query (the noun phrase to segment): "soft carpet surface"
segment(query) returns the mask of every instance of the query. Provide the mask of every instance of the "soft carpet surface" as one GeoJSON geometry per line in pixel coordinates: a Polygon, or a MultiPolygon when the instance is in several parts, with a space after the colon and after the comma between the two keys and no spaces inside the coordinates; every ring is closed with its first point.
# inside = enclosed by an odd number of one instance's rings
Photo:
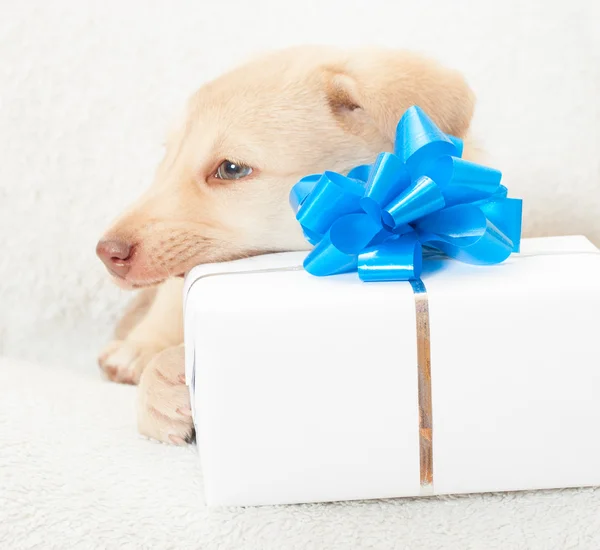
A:
{"type": "Polygon", "coordinates": [[[586,489],[453,497],[272,507],[207,509],[203,503],[202,480],[195,446],[180,448],[150,442],[136,435],[134,415],[135,388],[104,382],[93,372],[6,360],[0,360],[0,549],[126,548],[259,550],[264,549],[468,549],[595,549],[600,548],[600,489],[586,489]]]}

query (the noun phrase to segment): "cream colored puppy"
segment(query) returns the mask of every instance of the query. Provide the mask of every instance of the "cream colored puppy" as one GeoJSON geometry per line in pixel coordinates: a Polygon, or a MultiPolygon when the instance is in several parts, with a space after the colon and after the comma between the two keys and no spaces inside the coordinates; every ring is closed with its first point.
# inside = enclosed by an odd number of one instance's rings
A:
{"type": "Polygon", "coordinates": [[[116,338],[102,353],[98,362],[109,380],[139,385],[138,427],[144,435],[181,445],[192,436],[189,400],[184,381],[182,317],[182,275],[196,264],[228,260],[268,252],[308,248],[288,202],[289,189],[304,175],[329,170],[345,173],[355,165],[372,162],[379,152],[392,150],[395,128],[405,109],[419,104],[445,132],[465,138],[473,114],[474,96],[461,75],[432,61],[407,52],[376,49],[349,51],[320,47],[299,47],[276,52],[242,66],[203,86],[188,102],[184,121],[170,138],[152,187],[105,233],[96,250],[119,285],[141,291],[117,329],[116,338]]]}

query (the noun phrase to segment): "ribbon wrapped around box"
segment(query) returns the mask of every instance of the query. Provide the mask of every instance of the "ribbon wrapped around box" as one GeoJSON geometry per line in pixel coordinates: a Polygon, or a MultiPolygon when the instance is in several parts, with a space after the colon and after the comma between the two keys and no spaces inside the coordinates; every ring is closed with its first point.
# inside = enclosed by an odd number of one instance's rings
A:
{"type": "Polygon", "coordinates": [[[438,258],[426,260],[422,277],[428,302],[421,301],[410,282],[362,283],[355,273],[318,278],[301,269],[306,253],[283,253],[196,267],[187,275],[185,287],[186,377],[190,388],[207,504],[212,505],[257,505],[600,485],[600,350],[598,343],[600,300],[600,252],[583,237],[523,240],[520,251],[498,266],[480,266],[438,258]],[[430,338],[421,341],[423,306],[427,304],[430,338]],[[420,393],[423,382],[431,387],[429,405],[420,393]],[[419,379],[424,367],[430,367],[429,381],[419,379]],[[431,418],[422,419],[422,406],[429,407],[431,418]],[[423,345],[428,349],[429,361],[423,365],[423,345]]]}

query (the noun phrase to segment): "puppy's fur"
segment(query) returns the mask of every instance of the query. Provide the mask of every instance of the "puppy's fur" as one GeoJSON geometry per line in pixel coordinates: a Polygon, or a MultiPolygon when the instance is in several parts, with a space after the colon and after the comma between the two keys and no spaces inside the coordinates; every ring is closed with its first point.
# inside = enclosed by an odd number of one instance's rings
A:
{"type": "MultiPolygon", "coordinates": [[[[180,275],[199,263],[221,261],[267,252],[308,248],[287,201],[291,186],[307,174],[330,170],[345,173],[355,165],[372,162],[379,152],[392,150],[395,128],[404,111],[412,105],[420,105],[444,131],[466,139],[474,108],[474,95],[460,74],[428,59],[407,52],[376,49],[349,51],[320,47],[302,47],[279,51],[252,61],[203,86],[189,101],[183,121],[168,139],[165,155],[151,189],[107,231],[104,240],[125,242],[132,247],[128,274],[117,281],[121,286],[143,289],[119,325],[116,337],[100,357],[100,365],[110,380],[140,384],[139,431],[158,440],[182,444],[193,432],[188,399],[183,382],[182,288],[180,275]],[[251,175],[233,182],[215,178],[216,167],[225,159],[252,167],[251,175]]],[[[474,153],[468,142],[464,155],[471,159],[474,153]]]]}

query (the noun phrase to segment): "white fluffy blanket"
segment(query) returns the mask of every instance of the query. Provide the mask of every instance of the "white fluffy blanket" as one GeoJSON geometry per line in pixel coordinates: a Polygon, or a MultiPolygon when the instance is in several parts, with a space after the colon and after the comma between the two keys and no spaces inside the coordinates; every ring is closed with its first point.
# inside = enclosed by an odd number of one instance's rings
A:
{"type": "Polygon", "coordinates": [[[500,550],[518,549],[597,550],[600,546],[600,490],[588,489],[506,494],[273,507],[208,509],[203,504],[201,472],[195,446],[183,448],[153,443],[136,435],[134,419],[134,387],[102,383],[94,372],[1,360],[0,365],[0,548],[9,550],[82,548],[99,549],[125,548],[251,550],[321,549],[500,550]]]}

